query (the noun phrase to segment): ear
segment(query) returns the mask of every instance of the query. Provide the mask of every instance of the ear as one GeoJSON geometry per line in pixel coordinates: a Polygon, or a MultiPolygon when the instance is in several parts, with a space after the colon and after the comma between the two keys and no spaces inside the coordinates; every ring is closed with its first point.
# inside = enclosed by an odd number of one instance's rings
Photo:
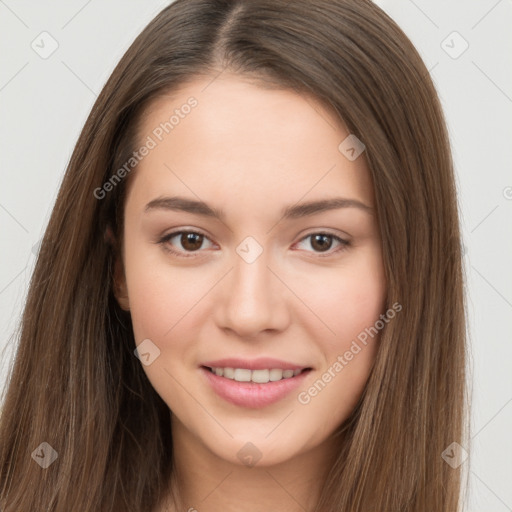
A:
{"type": "Polygon", "coordinates": [[[116,256],[114,264],[113,288],[113,292],[119,305],[123,310],[128,311],[130,310],[129,300],[123,262],[119,256],[116,256]]]}
{"type": "Polygon", "coordinates": [[[105,241],[111,246],[114,253],[114,257],[113,288],[114,295],[121,309],[128,311],[130,310],[124,266],[120,253],[117,241],[110,227],[110,225],[105,232],[105,241]]]}

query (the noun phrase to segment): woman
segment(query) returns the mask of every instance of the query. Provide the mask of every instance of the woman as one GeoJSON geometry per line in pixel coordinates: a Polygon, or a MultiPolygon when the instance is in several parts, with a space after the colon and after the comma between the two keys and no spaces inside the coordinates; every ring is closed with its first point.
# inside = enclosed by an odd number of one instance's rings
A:
{"type": "Polygon", "coordinates": [[[3,512],[26,510],[141,511],[189,510],[454,511],[460,506],[461,465],[446,463],[445,449],[464,444],[466,420],[465,377],[465,314],[460,235],[451,155],[442,110],[427,70],[408,38],[385,13],[369,1],[178,0],[162,11],[142,32],[123,57],[95,103],[73,153],[42,244],[25,309],[18,352],[3,405],[0,427],[0,506],[3,512]]]}

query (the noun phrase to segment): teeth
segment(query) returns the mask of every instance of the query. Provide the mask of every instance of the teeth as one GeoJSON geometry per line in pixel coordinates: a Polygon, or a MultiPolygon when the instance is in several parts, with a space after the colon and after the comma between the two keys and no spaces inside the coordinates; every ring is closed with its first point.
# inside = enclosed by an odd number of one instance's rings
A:
{"type": "Polygon", "coordinates": [[[223,370],[224,375],[223,376],[230,379],[234,379],[235,373],[233,368],[226,368],[222,369],[221,368],[221,372],[223,370]]]}
{"type": "Polygon", "coordinates": [[[251,370],[247,369],[238,369],[238,368],[234,370],[234,380],[241,382],[250,382],[251,380],[251,370]]]}
{"type": "Polygon", "coordinates": [[[277,381],[293,377],[301,373],[301,369],[292,370],[272,369],[265,369],[255,370],[235,368],[228,368],[211,368],[212,373],[223,377],[241,382],[246,382],[265,383],[277,381]]]}
{"type": "Polygon", "coordinates": [[[269,373],[269,380],[272,381],[277,381],[282,379],[283,377],[283,370],[279,369],[271,369],[269,373]]]}
{"type": "Polygon", "coordinates": [[[252,382],[261,383],[265,383],[269,382],[269,378],[270,370],[264,369],[260,370],[253,370],[252,373],[251,378],[252,382]]]}

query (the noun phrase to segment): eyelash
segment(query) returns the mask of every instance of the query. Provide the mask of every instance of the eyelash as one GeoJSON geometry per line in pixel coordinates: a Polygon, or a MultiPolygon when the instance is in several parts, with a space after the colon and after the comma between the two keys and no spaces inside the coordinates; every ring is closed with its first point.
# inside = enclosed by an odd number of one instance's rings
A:
{"type": "MultiPolygon", "coordinates": [[[[168,234],[159,239],[157,243],[163,246],[164,249],[175,256],[185,258],[196,257],[196,253],[200,252],[199,250],[190,252],[185,254],[172,248],[167,242],[178,235],[185,234],[193,234],[202,236],[209,240],[207,236],[202,233],[194,231],[180,230],[182,231],[175,231],[168,234]]],[[[321,231],[311,233],[302,238],[299,242],[300,242],[315,235],[321,235],[331,237],[342,245],[338,249],[326,254],[320,253],[315,253],[320,257],[329,257],[337,253],[344,251],[347,247],[351,245],[349,241],[343,239],[338,236],[331,233],[321,231]]]]}

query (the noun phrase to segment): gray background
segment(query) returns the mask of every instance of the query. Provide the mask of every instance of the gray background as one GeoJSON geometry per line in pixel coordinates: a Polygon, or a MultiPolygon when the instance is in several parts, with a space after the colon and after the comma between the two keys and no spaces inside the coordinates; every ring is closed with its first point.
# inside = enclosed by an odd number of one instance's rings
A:
{"type": "MultiPolygon", "coordinates": [[[[478,2],[410,0],[379,0],[378,4],[400,25],[419,50],[435,82],[447,117],[456,167],[461,217],[465,248],[471,345],[470,376],[473,395],[471,457],[463,465],[471,480],[467,512],[512,512],[512,347],[510,331],[512,315],[512,234],[510,229],[512,213],[512,58],[512,1],[483,0],[478,2]]],[[[24,301],[38,246],[50,214],[62,176],[77,138],[95,99],[114,67],[135,37],[169,1],[73,0],[48,2],[0,0],[0,44],[1,48],[0,99],[1,118],[0,129],[0,255],[0,388],[4,385],[16,342],[14,334],[24,301]],[[38,52],[50,51],[52,43],[59,45],[53,54],[43,59],[38,52]],[[39,35],[46,30],[51,36],[39,35]]]]}

